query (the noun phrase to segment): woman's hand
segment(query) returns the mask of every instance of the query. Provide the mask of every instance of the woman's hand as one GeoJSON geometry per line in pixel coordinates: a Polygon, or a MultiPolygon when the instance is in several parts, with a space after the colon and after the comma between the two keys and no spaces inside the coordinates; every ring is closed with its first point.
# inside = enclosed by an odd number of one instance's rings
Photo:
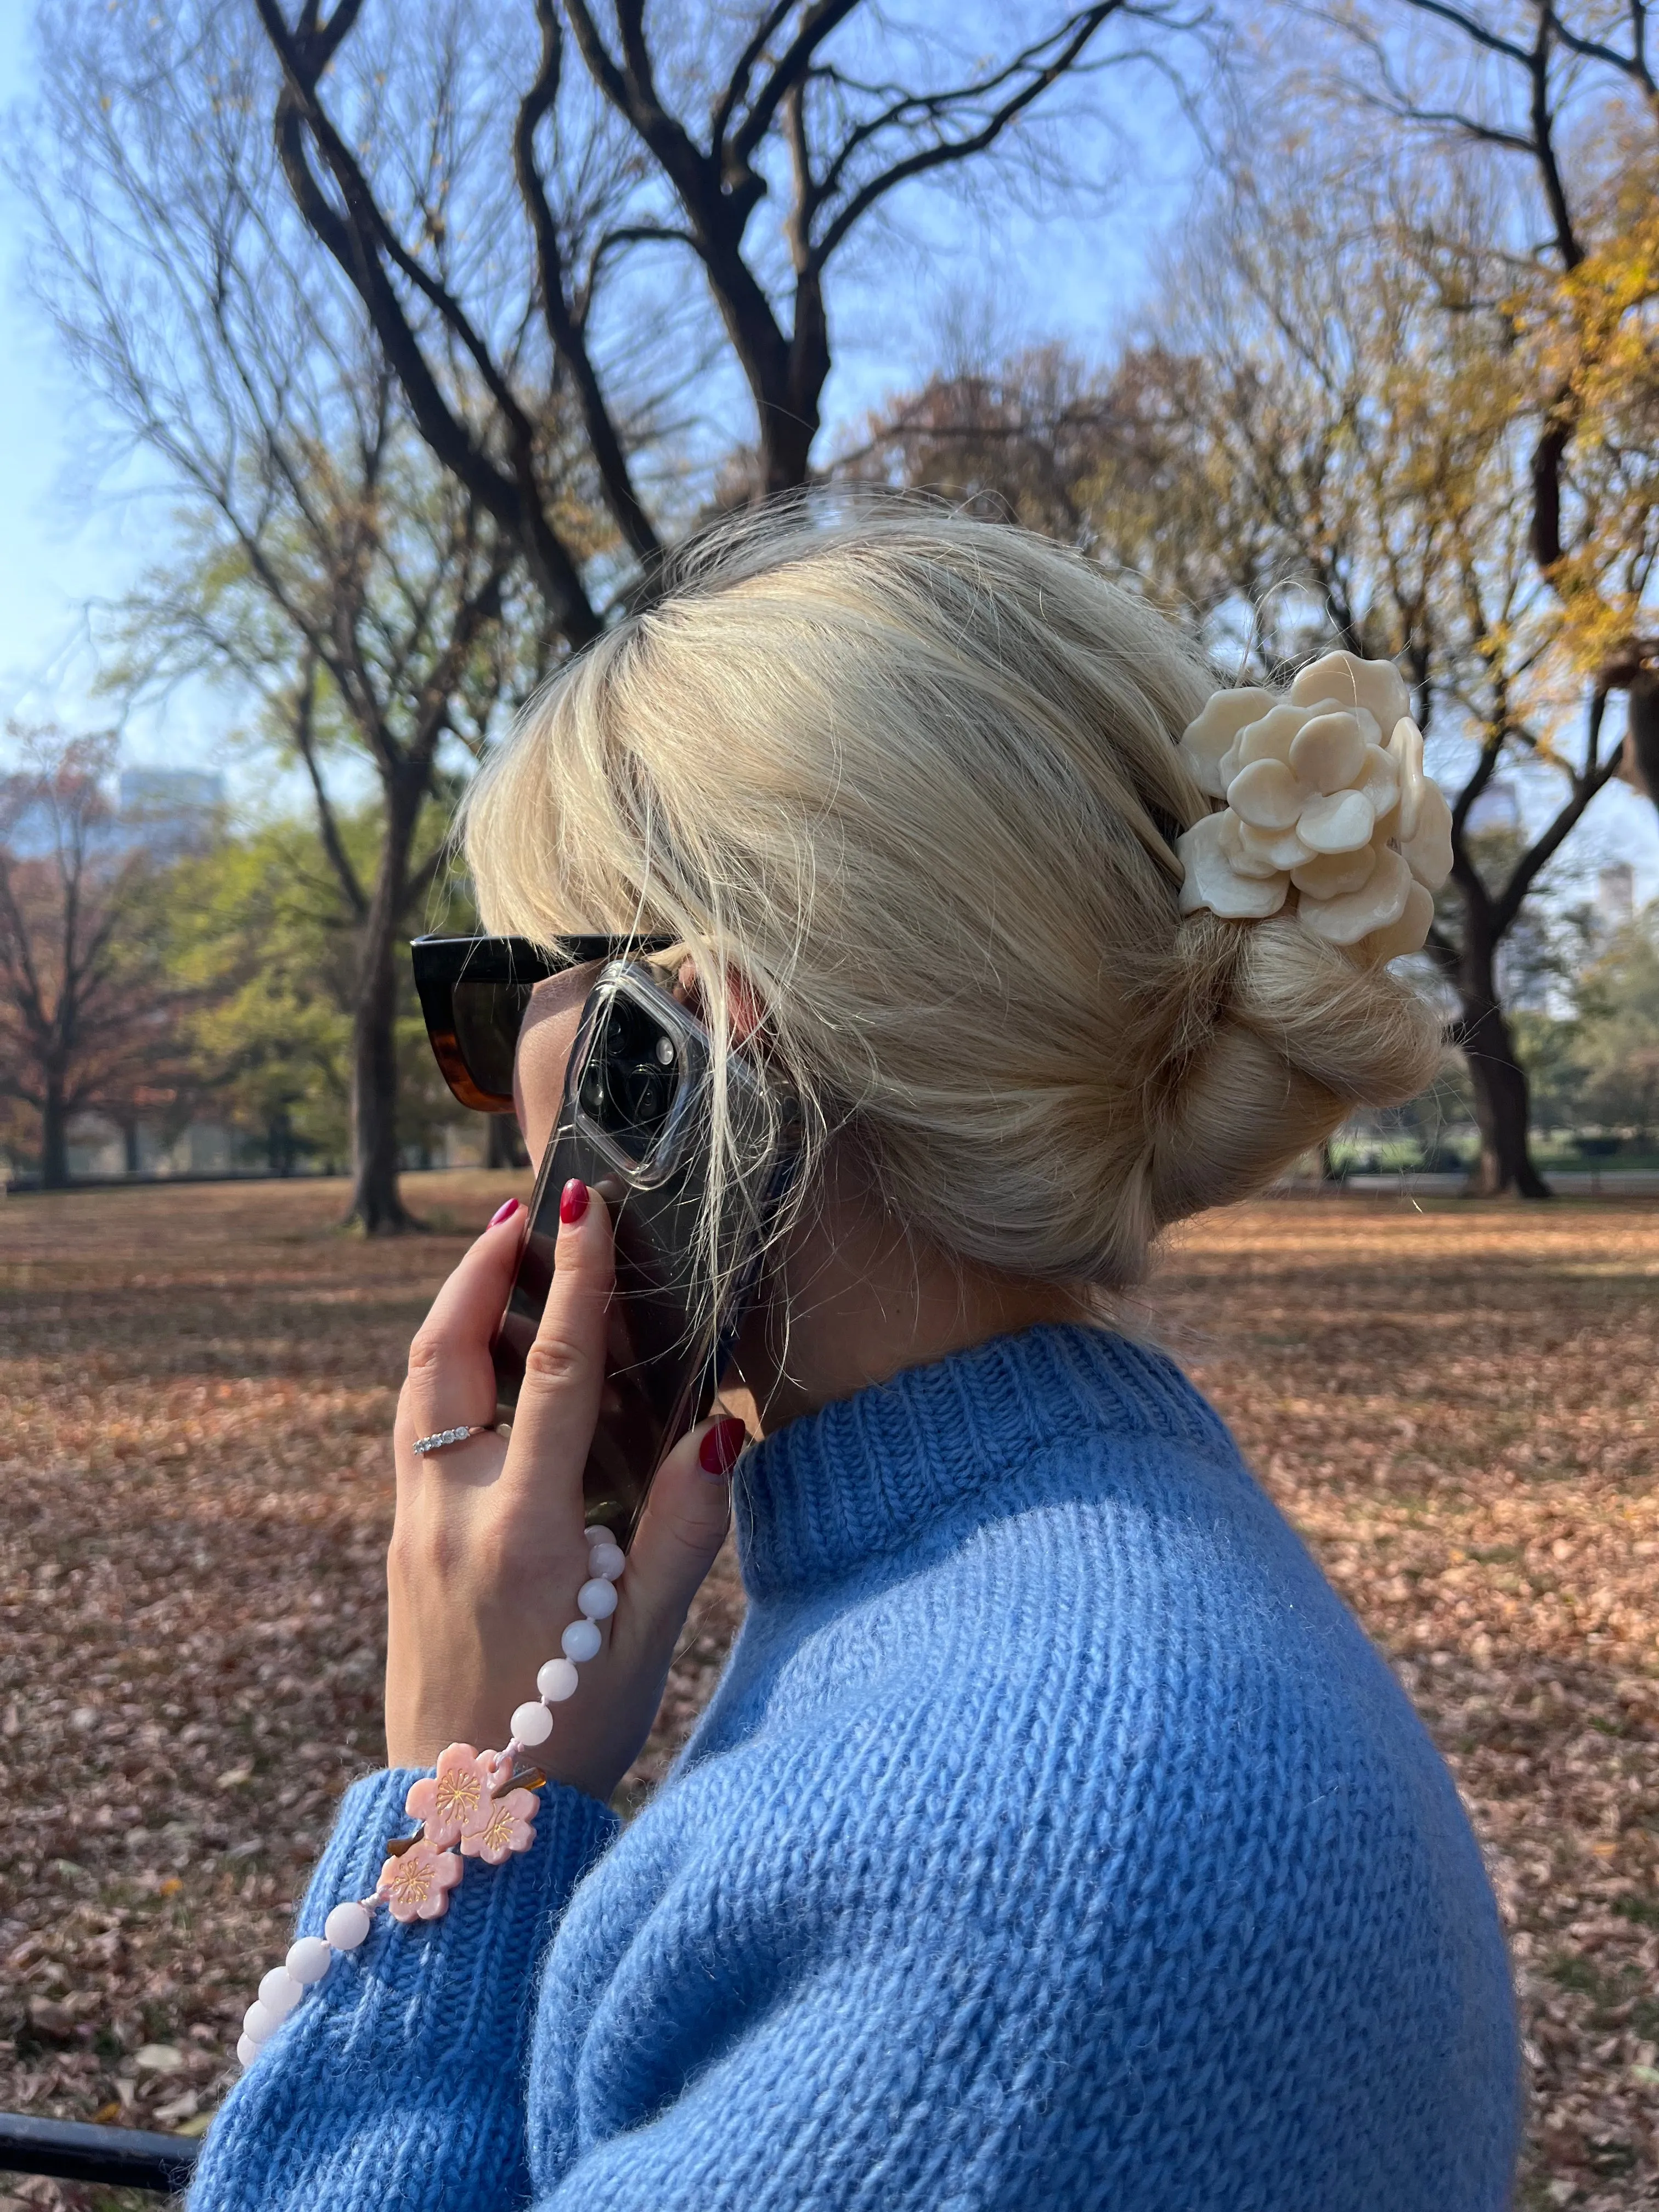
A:
{"type": "MultiPolygon", "coordinates": [[[[576,1593],[587,1577],[581,1476],[600,1405],[613,1261],[610,1220],[602,1198],[575,1183],[562,1206],[553,1282],[508,1438],[489,1431],[431,1455],[416,1457],[413,1440],[443,1428],[491,1421],[496,1400],[489,1341],[510,1288],[526,1217],[522,1207],[491,1224],[445,1284],[413,1343],[396,1422],[397,1510],[388,1559],[389,1619],[386,1708],[388,1758],[393,1765],[429,1766],[450,1741],[504,1747],[514,1708],[535,1696],[539,1666],[560,1656],[562,1631],[579,1616],[576,1593]]],[[[551,1707],[553,1733],[532,1753],[549,1776],[606,1800],[639,1752],[655,1716],[675,1641],[729,1524],[729,1470],[743,1440],[740,1424],[703,1423],[675,1448],[657,1474],[597,1656],[582,1665],[575,1695],[551,1707]]]]}

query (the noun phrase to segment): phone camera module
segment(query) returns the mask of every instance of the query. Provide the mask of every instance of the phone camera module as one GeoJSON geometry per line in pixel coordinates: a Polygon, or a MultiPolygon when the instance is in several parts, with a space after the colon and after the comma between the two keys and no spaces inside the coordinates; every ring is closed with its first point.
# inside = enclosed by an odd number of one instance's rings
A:
{"type": "Polygon", "coordinates": [[[678,1055],[674,1040],[647,1010],[619,991],[611,1000],[595,1037],[578,1092],[583,1113],[637,1164],[648,1158],[673,1109],[679,1088],[678,1055]]]}

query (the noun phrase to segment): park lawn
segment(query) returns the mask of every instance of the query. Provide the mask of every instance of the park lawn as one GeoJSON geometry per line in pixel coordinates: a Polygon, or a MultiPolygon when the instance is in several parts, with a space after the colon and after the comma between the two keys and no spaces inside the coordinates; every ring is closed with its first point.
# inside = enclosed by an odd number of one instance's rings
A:
{"type": "MultiPolygon", "coordinates": [[[[386,1441],[404,1349],[434,1285],[514,1179],[453,1174],[407,1179],[433,1236],[374,1244],[335,1231],[343,1187],[313,1182],[87,1192],[0,1204],[0,1785],[9,1815],[0,1885],[0,2107],[163,2128],[199,2128],[226,2087],[240,2010],[286,1942],[289,1918],[345,1778],[379,1759],[384,1547],[392,1503],[386,1441]]],[[[1659,2207],[1659,1420],[1655,1378],[1659,1207],[1638,1202],[1537,1208],[1312,1197],[1259,1205],[1194,1224],[1172,1249],[1137,1321],[1162,1337],[1222,1408],[1264,1481],[1392,1661],[1459,1777],[1502,1899],[1522,1991],[1533,2109],[1522,2206],[1659,2207]]],[[[728,1557],[699,1601],[654,1738],[623,1795],[639,1802],[705,1700],[742,1606],[728,1557]]],[[[27,2202],[147,2203],[35,2184],[27,2202]]]]}

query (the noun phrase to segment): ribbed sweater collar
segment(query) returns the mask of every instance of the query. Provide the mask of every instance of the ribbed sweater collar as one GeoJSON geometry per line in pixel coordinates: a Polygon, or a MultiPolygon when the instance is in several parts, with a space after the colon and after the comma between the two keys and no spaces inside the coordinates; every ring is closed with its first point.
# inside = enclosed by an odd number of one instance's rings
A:
{"type": "Polygon", "coordinates": [[[1044,1326],[988,1341],[933,1364],[911,1369],[782,1428],[744,1456],[734,1490],[738,1542],[746,1589],[760,1599],[817,1586],[897,1549],[963,1501],[994,1492],[1047,1444],[1097,1435],[1154,1437],[1213,1448],[1226,1437],[1218,1419],[1167,1357],[1108,1333],[1075,1326],[1044,1326]]]}

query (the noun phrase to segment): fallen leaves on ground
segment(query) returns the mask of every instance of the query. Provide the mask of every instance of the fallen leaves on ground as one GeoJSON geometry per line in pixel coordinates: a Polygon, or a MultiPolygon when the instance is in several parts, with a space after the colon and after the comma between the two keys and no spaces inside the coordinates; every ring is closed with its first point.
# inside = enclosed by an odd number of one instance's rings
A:
{"type": "MultiPolygon", "coordinates": [[[[289,1917],[345,1779],[379,1760],[384,1548],[392,1504],[386,1437],[405,1345],[433,1290],[511,1180],[454,1175],[409,1179],[411,1198],[440,1234],[371,1243],[335,1231],[343,1188],[319,1182],[143,1188],[13,1200],[0,1212],[0,1786],[10,1817],[0,1913],[0,2106],[166,2130],[199,2130],[228,2085],[240,2012],[288,1940],[289,1917]]],[[[1167,1258],[1146,1316],[1227,1416],[1260,1474],[1395,1665],[1459,1777],[1510,1929],[1525,2021],[1533,2109],[1522,2207],[1659,2208],[1659,1413],[1654,1381],[1659,1210],[1637,1203],[1528,1208],[1303,1198],[1240,1209],[1189,1228],[1167,1258]]],[[[650,1745],[619,1795],[631,1807],[660,1775],[710,1692],[743,1602],[729,1553],[698,1601],[650,1745]]],[[[155,2199],[0,2179],[0,2203],[143,2206],[155,2199]]]]}

